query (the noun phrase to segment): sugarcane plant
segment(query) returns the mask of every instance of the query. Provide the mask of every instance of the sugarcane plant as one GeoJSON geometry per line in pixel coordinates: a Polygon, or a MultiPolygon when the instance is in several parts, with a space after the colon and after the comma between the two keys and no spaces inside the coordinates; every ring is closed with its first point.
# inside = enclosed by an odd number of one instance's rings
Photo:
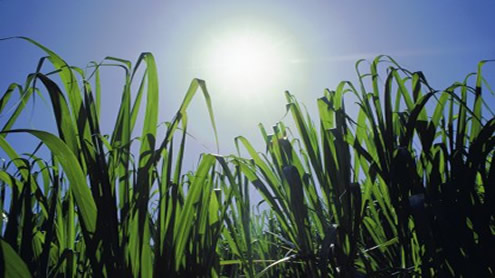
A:
{"type": "MultiPolygon", "coordinates": [[[[272,216],[256,226],[263,226],[264,233],[245,245],[260,245],[256,254],[247,253],[251,261],[266,258],[267,254],[273,255],[256,272],[270,276],[311,277],[355,277],[367,275],[383,277],[476,276],[494,276],[495,266],[489,255],[494,246],[495,227],[493,189],[493,163],[495,117],[485,102],[487,112],[483,113],[484,99],[482,93],[483,82],[490,89],[482,75],[482,67],[487,61],[480,62],[477,73],[468,75],[463,82],[457,82],[440,92],[431,88],[422,72],[411,72],[403,68],[391,57],[379,55],[370,65],[369,71],[363,75],[360,71],[363,60],[357,61],[358,86],[346,81],[340,83],[335,90],[325,90],[324,96],[317,101],[320,121],[318,128],[292,95],[287,91],[287,110],[291,115],[299,136],[293,136],[284,123],[278,123],[270,136],[262,125],[261,132],[267,146],[267,152],[257,152],[244,137],[237,137],[236,142],[244,147],[250,158],[235,158],[235,162],[242,173],[259,192],[268,206],[272,216]],[[352,117],[345,111],[345,94],[357,100],[357,117],[352,117]],[[380,65],[388,65],[385,70],[386,78],[380,91],[380,65]],[[278,254],[272,254],[268,245],[277,245],[278,254]],[[470,86],[467,82],[474,78],[476,85],[470,86]]],[[[247,276],[252,276],[252,263],[242,261],[244,271],[247,276]]],[[[241,259],[241,255],[233,252],[231,256],[241,259]]]]}
{"type": "Polygon", "coordinates": [[[2,212],[8,221],[2,221],[2,268],[7,276],[29,276],[56,277],[60,276],[157,277],[168,275],[183,276],[187,274],[215,275],[219,257],[214,255],[221,230],[221,220],[228,206],[211,193],[216,181],[214,175],[215,156],[207,154],[203,155],[195,172],[184,173],[182,168],[187,128],[187,107],[197,91],[201,90],[204,95],[214,131],[215,127],[210,98],[204,81],[197,79],[193,80],[175,117],[167,123],[161,142],[157,141],[159,91],[156,65],[152,53],[142,53],[133,67],[130,61],[107,56],[101,63],[91,63],[89,76],[83,69],[70,66],[51,50],[28,38],[21,38],[42,49],[48,55],[41,59],[35,73],[29,74],[24,85],[12,83],[2,97],[0,108],[4,109],[13,94],[19,92],[20,100],[2,129],[0,137],[0,146],[9,160],[3,164],[0,176],[2,180],[2,212]],[[111,137],[100,132],[101,106],[100,70],[105,67],[122,68],[125,78],[119,111],[111,137]],[[34,93],[49,94],[58,134],[37,130],[12,128],[29,99],[34,93]],[[21,133],[33,135],[50,151],[50,157],[38,157],[34,154],[20,155],[11,147],[7,136],[13,133],[21,133]],[[141,135],[133,139],[136,122],[143,98],[146,99],[141,135]],[[142,63],[147,65],[133,100],[130,88],[142,63]],[[43,64],[49,61],[53,67],[53,72],[42,73],[43,64]],[[57,74],[65,91],[53,80],[57,74]],[[134,145],[140,146],[136,153],[131,150],[134,145]],[[178,133],[182,134],[180,140],[174,140],[178,133]]]}
{"type": "Polygon", "coordinates": [[[260,124],[260,133],[266,145],[266,150],[257,151],[245,136],[235,138],[238,153],[224,156],[208,153],[198,155],[198,163],[193,170],[183,167],[188,135],[188,106],[198,90],[203,94],[217,144],[217,134],[210,97],[204,80],[194,79],[174,117],[159,129],[159,93],[157,68],[152,53],[142,53],[134,65],[128,60],[108,57],[83,69],[69,65],[53,51],[28,38],[20,37],[46,53],[23,84],[11,83],[0,99],[0,113],[5,121],[0,133],[1,164],[0,171],[0,269],[5,277],[360,277],[462,277],[486,277],[495,275],[495,262],[489,254],[495,247],[495,166],[492,162],[495,142],[495,118],[486,102],[490,89],[481,72],[487,61],[481,61],[476,72],[442,90],[432,89],[422,72],[409,72],[389,56],[377,56],[363,74],[364,59],[356,62],[357,82],[341,81],[334,90],[327,89],[317,101],[318,119],[317,123],[291,93],[286,92],[288,120],[276,123],[271,131],[260,124]],[[111,134],[103,134],[99,126],[108,115],[101,112],[102,81],[100,71],[121,69],[124,77],[119,111],[111,134]],[[35,97],[48,98],[55,121],[55,132],[27,129],[18,120],[35,97]],[[32,152],[20,154],[9,140],[14,135],[30,137],[35,144],[32,152]],[[252,201],[255,194],[261,201],[252,201]]]}

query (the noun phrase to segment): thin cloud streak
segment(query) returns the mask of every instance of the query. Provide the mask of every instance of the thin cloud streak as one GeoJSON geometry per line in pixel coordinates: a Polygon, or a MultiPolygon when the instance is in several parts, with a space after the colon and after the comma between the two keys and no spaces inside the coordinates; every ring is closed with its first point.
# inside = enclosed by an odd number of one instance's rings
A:
{"type": "Polygon", "coordinates": [[[322,62],[349,62],[356,61],[360,59],[372,59],[377,56],[382,55],[388,55],[392,57],[423,57],[445,55],[455,55],[468,52],[479,51],[488,47],[482,47],[479,45],[474,46],[463,46],[444,48],[417,49],[415,50],[404,50],[396,51],[398,50],[375,52],[367,52],[351,54],[340,55],[321,57],[316,59],[302,58],[295,58],[290,61],[290,63],[297,64],[309,63],[322,62]]]}

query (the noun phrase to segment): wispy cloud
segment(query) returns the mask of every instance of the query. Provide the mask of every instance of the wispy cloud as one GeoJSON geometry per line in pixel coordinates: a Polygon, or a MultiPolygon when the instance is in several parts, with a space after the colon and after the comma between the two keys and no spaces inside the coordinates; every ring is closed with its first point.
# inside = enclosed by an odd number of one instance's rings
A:
{"type": "Polygon", "coordinates": [[[310,58],[294,58],[289,62],[295,64],[329,62],[341,62],[356,61],[360,59],[372,59],[379,55],[385,54],[394,57],[423,57],[447,55],[458,55],[463,53],[484,50],[486,50],[488,47],[477,45],[466,45],[462,46],[453,46],[445,48],[436,47],[419,49],[386,50],[374,52],[351,53],[351,54],[338,55],[310,58]]]}

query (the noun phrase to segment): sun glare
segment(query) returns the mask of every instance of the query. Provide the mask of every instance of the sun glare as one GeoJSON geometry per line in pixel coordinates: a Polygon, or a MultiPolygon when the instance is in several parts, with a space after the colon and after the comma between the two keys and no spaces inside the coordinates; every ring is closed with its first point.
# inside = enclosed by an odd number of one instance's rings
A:
{"type": "Polygon", "coordinates": [[[253,34],[255,33],[243,34],[233,33],[223,37],[217,38],[208,48],[206,55],[206,68],[209,73],[209,77],[229,91],[238,94],[263,94],[272,89],[274,84],[280,84],[287,75],[286,66],[289,59],[288,48],[280,41],[278,41],[264,34],[253,34]]]}
{"type": "Polygon", "coordinates": [[[277,54],[269,44],[256,38],[250,37],[242,37],[238,38],[233,38],[223,41],[215,50],[212,56],[214,61],[218,61],[216,65],[216,70],[227,79],[232,79],[245,80],[250,82],[255,81],[261,81],[269,75],[272,68],[274,66],[277,54]]]}

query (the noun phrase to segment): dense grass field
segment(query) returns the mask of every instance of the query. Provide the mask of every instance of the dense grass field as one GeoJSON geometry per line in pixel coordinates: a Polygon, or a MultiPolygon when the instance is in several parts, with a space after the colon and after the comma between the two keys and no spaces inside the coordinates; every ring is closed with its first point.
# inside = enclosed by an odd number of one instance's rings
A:
{"type": "Polygon", "coordinates": [[[266,149],[256,150],[242,135],[235,139],[236,147],[247,156],[202,154],[197,168],[191,171],[182,167],[187,137],[188,105],[197,93],[204,95],[212,126],[216,130],[211,101],[204,80],[193,79],[175,116],[167,122],[165,134],[158,134],[158,77],[152,53],[143,53],[136,62],[109,57],[85,70],[68,65],[54,52],[27,38],[21,38],[46,52],[36,72],[28,74],[24,84],[12,83],[0,98],[0,112],[4,120],[0,137],[3,162],[0,169],[0,269],[5,277],[486,277],[495,276],[495,164],[493,160],[495,140],[495,118],[485,103],[486,83],[482,73],[484,62],[480,62],[477,72],[442,90],[432,89],[422,72],[409,72],[387,55],[356,63],[357,83],[343,82],[317,100],[319,117],[313,120],[292,95],[286,91],[286,107],[294,123],[292,130],[282,121],[269,130],[260,125],[260,132],[266,143],[266,149]],[[100,133],[102,118],[113,116],[101,112],[100,72],[110,67],[121,67],[125,76],[119,110],[112,134],[100,133]],[[43,95],[50,102],[58,131],[54,134],[39,130],[24,129],[15,122],[22,113],[28,113],[27,102],[36,95],[43,95]],[[20,154],[11,145],[12,132],[35,137],[50,155],[20,154]],[[343,100],[351,95],[357,101],[358,117],[349,117],[343,100]],[[253,189],[261,195],[263,210],[249,199],[253,189]],[[42,64],[51,64],[52,72],[42,72],[42,64]]]}

